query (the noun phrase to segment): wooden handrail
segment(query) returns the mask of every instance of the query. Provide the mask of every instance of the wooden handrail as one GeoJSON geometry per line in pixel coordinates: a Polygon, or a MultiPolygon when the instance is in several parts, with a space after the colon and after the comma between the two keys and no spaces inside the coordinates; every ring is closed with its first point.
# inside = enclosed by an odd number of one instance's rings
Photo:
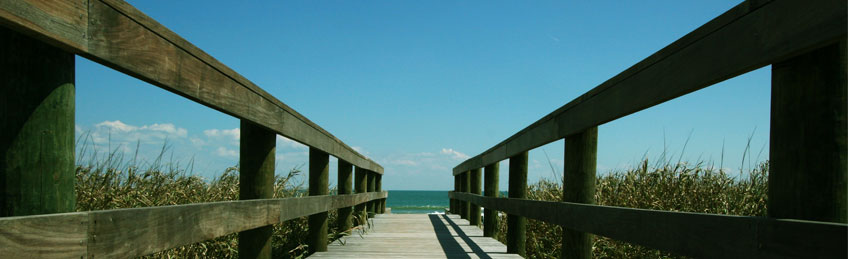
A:
{"type": "Polygon", "coordinates": [[[722,81],[818,47],[846,38],[846,2],[842,0],[827,0],[811,2],[800,0],[776,0],[772,1],[745,1],[638,63],[542,118],[503,141],[453,168],[454,175],[501,161],[515,155],[582,131],[664,102],[722,81]]]}
{"type": "MultiPolygon", "coordinates": [[[[478,204],[488,209],[508,212],[507,251],[524,254],[524,216],[564,226],[561,258],[591,258],[591,233],[694,257],[847,257],[848,229],[845,216],[846,181],[845,140],[845,44],[848,33],[848,2],[840,0],[804,1],[800,0],[767,0],[763,1],[745,1],[499,143],[453,168],[458,193],[451,193],[452,209],[464,215],[469,204],[478,204]],[[773,65],[770,154],[771,160],[768,218],[730,216],[646,210],[591,205],[595,193],[597,126],[767,65],[773,65]],[[532,201],[520,199],[496,198],[496,192],[483,196],[468,194],[463,181],[476,170],[510,159],[509,196],[523,198],[526,185],[527,151],[559,139],[566,139],[563,199],[579,203],[532,201]],[[817,221],[799,221],[786,219],[808,219],[817,221]]],[[[492,220],[483,227],[490,234],[497,224],[492,220]]]]}
{"type": "Polygon", "coordinates": [[[592,233],[623,241],[655,248],[697,258],[718,258],[727,257],[750,258],[782,258],[787,257],[810,258],[848,258],[848,251],[845,246],[848,242],[848,224],[723,215],[638,209],[573,203],[490,197],[460,192],[449,192],[450,198],[469,202],[487,208],[559,225],[579,231],[592,233]]]}
{"type": "Polygon", "coordinates": [[[357,166],[379,174],[383,173],[383,167],[359,153],[325,130],[239,74],[132,6],[120,0],[60,0],[54,1],[22,0],[18,1],[0,1],[0,24],[114,69],[232,116],[250,121],[296,141],[318,149],[357,166]]]}
{"type": "Polygon", "coordinates": [[[0,254],[5,258],[48,258],[137,257],[246,230],[277,223],[326,211],[349,207],[386,198],[388,192],[371,192],[357,194],[313,196],[295,198],[230,201],[167,206],[51,214],[17,217],[0,217],[0,254]]]}

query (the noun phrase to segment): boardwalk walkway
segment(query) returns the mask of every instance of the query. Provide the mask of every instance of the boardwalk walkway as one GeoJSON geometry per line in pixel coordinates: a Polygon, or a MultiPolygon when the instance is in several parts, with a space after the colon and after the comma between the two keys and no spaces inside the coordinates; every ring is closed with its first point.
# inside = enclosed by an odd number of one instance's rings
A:
{"type": "Polygon", "coordinates": [[[373,220],[372,228],[363,236],[355,234],[344,238],[344,245],[337,241],[330,245],[327,252],[321,252],[314,254],[310,258],[522,258],[515,254],[506,254],[506,246],[492,238],[483,237],[483,231],[475,226],[470,226],[468,220],[460,219],[458,215],[410,214],[379,214],[373,220]]]}

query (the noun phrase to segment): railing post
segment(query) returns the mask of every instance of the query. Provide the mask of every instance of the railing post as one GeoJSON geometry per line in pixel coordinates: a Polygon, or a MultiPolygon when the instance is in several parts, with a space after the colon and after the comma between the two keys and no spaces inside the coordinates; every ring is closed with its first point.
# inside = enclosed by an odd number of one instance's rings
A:
{"type": "MultiPolygon", "coordinates": [[[[477,168],[469,171],[469,177],[470,193],[479,195],[481,192],[481,169],[477,168]]],[[[470,225],[480,226],[481,222],[481,217],[480,206],[477,204],[469,203],[470,207],[469,211],[470,211],[469,219],[470,225]]]]}
{"type": "MultiPolygon", "coordinates": [[[[458,204],[457,206],[458,201],[455,199],[451,198],[450,201],[450,212],[453,214],[457,214],[459,213],[458,204]]],[[[454,187],[453,192],[455,193],[459,192],[459,177],[458,175],[454,175],[454,187]]]]}
{"type": "MultiPolygon", "coordinates": [[[[357,194],[364,193],[367,191],[367,171],[364,169],[359,167],[355,167],[354,189],[357,194]]],[[[355,205],[355,211],[357,220],[356,224],[357,226],[366,224],[367,216],[367,202],[355,205]]]]}
{"type": "MultiPolygon", "coordinates": [[[[328,177],[329,155],[322,151],[310,146],[309,155],[309,196],[328,195],[328,177]]],[[[328,213],[327,211],[308,216],[308,238],[309,252],[311,253],[327,251],[328,213]]]]}
{"type": "MultiPolygon", "coordinates": [[[[338,195],[352,194],[352,164],[339,158],[338,160],[338,195]]],[[[344,207],[338,209],[338,217],[337,219],[339,228],[339,232],[344,232],[353,228],[353,207],[344,207]]]]}
{"type": "MultiPolygon", "coordinates": [[[[467,193],[469,190],[469,178],[468,180],[469,173],[470,172],[466,171],[461,174],[460,175],[460,192],[467,193]]],[[[469,215],[470,207],[468,202],[466,201],[460,201],[460,215],[462,219],[469,219],[469,215]]]]}
{"type": "MultiPolygon", "coordinates": [[[[494,164],[487,165],[484,170],[484,195],[488,197],[498,197],[499,167],[499,162],[495,162],[494,164]]],[[[484,208],[483,231],[485,237],[493,237],[497,235],[498,227],[498,212],[489,208],[484,208]]]]}
{"type": "MultiPolygon", "coordinates": [[[[368,179],[367,192],[375,192],[376,186],[376,181],[375,177],[376,173],[370,171],[366,174],[368,179]]],[[[368,218],[373,218],[376,212],[376,200],[368,202],[368,218]]]]}
{"type": "MultiPolygon", "coordinates": [[[[526,198],[528,158],[528,152],[525,151],[510,157],[509,174],[508,197],[522,199],[526,198]]],[[[518,215],[508,214],[507,221],[507,253],[515,253],[525,257],[526,225],[526,218],[518,215]]]]}
{"type": "MultiPolygon", "coordinates": [[[[596,168],[597,138],[597,127],[592,127],[582,132],[565,137],[563,189],[563,201],[577,203],[590,204],[594,203],[596,168]]],[[[590,234],[569,229],[563,227],[561,258],[592,258],[592,238],[590,234]]]]}
{"type": "Polygon", "coordinates": [[[768,216],[770,217],[846,223],[848,210],[846,206],[848,202],[848,167],[846,167],[846,127],[846,70],[846,40],[839,42],[772,65],[772,84],[768,205],[768,216]]]}
{"type": "Polygon", "coordinates": [[[0,27],[0,93],[0,113],[3,117],[0,129],[0,206],[0,217],[69,212],[75,211],[74,131],[75,101],[75,89],[74,82],[75,70],[74,55],[4,27],[0,27]]]}
{"type": "MultiPolygon", "coordinates": [[[[382,192],[382,175],[380,174],[376,174],[375,172],[375,181],[376,179],[375,187],[375,191],[378,192],[382,192]]],[[[378,199],[377,202],[376,213],[383,214],[385,210],[385,199],[378,199]]]]}
{"type": "MultiPolygon", "coordinates": [[[[268,129],[246,120],[241,120],[240,126],[239,185],[239,199],[244,200],[273,198],[274,188],[276,134],[268,129]]],[[[238,248],[240,257],[247,258],[271,258],[271,245],[273,226],[268,225],[254,229],[239,232],[238,239],[238,248]]]]}
{"type": "MultiPolygon", "coordinates": [[[[471,189],[471,172],[470,170],[465,172],[462,176],[463,192],[468,193],[470,193],[471,189]]],[[[471,217],[471,203],[467,201],[462,203],[464,204],[463,208],[463,212],[465,216],[465,219],[470,221],[471,217]]]]}

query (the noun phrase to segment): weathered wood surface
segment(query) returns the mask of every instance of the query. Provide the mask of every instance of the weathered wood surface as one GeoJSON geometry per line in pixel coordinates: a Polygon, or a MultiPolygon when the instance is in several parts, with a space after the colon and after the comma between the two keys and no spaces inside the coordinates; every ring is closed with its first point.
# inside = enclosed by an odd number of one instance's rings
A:
{"type": "Polygon", "coordinates": [[[43,215],[23,217],[10,217],[0,218],[0,258],[63,258],[84,256],[89,257],[136,257],[233,233],[343,207],[347,207],[388,197],[386,191],[360,194],[304,197],[280,199],[265,199],[234,201],[142,208],[125,209],[43,215]]]}
{"type": "MultiPolygon", "coordinates": [[[[592,127],[580,133],[569,136],[565,138],[563,181],[563,201],[568,202],[588,204],[594,204],[596,176],[598,132],[598,127],[592,127]]],[[[563,229],[562,236],[562,243],[561,258],[570,258],[574,259],[583,258],[592,258],[592,238],[590,234],[567,229],[563,229]]]]}
{"type": "Polygon", "coordinates": [[[846,14],[848,9],[844,0],[803,1],[799,0],[777,0],[773,1],[745,1],[709,22],[551,113],[486,151],[465,161],[453,169],[453,173],[457,174],[503,160],[516,154],[560,139],[564,137],[650,107],[747,72],[779,61],[846,37],[846,14]]]}
{"type": "Polygon", "coordinates": [[[464,193],[448,193],[452,198],[477,203],[484,207],[560,225],[577,231],[591,233],[692,257],[703,258],[848,258],[848,225],[844,224],[793,220],[782,220],[766,218],[650,210],[559,202],[538,201],[521,199],[501,198],[494,198],[464,193]]]}
{"type": "MultiPolygon", "coordinates": [[[[239,154],[239,200],[266,199],[274,198],[275,164],[276,134],[260,126],[249,121],[242,120],[240,123],[239,154]]],[[[239,232],[238,237],[238,247],[239,255],[245,258],[271,258],[271,241],[274,227],[269,225],[239,232]]]]}
{"type": "Polygon", "coordinates": [[[74,186],[75,178],[74,150],[75,86],[74,55],[63,50],[7,28],[0,28],[0,217],[70,212],[75,210],[76,198],[74,186]]]}
{"type": "Polygon", "coordinates": [[[330,245],[327,252],[321,252],[314,254],[309,258],[522,258],[515,254],[507,254],[505,246],[496,240],[483,236],[482,230],[478,227],[469,225],[468,221],[460,219],[458,215],[416,214],[382,214],[375,217],[371,228],[362,237],[356,233],[341,239],[330,245]]]}
{"type": "Polygon", "coordinates": [[[848,134],[848,95],[846,41],[840,42],[776,64],[772,65],[772,77],[768,188],[768,217],[785,218],[844,223],[848,223],[848,144],[846,138],[848,134]]]}
{"type": "Polygon", "coordinates": [[[154,85],[235,117],[253,122],[284,136],[333,155],[358,166],[380,174],[384,171],[381,166],[360,154],[323,129],[231,69],[135,8],[121,0],[60,0],[54,1],[32,0],[0,1],[0,24],[35,37],[154,85]]]}
{"type": "MultiPolygon", "coordinates": [[[[329,194],[328,186],[329,184],[329,154],[314,148],[309,148],[309,196],[320,196],[329,194]]],[[[328,211],[313,214],[308,216],[308,229],[307,240],[308,250],[310,253],[318,251],[326,251],[327,244],[328,240],[327,236],[328,228],[328,211]]]]}
{"type": "MultiPolygon", "coordinates": [[[[527,188],[528,158],[528,152],[524,151],[514,156],[509,159],[508,186],[508,197],[520,199],[526,198],[527,188]]],[[[518,213],[511,213],[507,212],[507,231],[506,235],[508,252],[516,253],[523,256],[526,255],[526,218],[518,213]]]]}
{"type": "MultiPolygon", "coordinates": [[[[495,163],[486,166],[484,169],[484,196],[493,197],[498,197],[499,193],[499,163],[495,163]]],[[[483,224],[484,236],[493,237],[498,234],[498,221],[497,212],[489,208],[484,208],[484,214],[483,224]]]]}

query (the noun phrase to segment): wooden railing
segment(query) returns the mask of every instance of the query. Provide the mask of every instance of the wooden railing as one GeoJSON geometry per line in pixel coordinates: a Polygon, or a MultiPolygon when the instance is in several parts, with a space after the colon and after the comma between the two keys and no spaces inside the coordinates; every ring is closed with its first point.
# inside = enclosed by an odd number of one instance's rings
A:
{"type": "Polygon", "coordinates": [[[563,258],[586,258],[591,256],[591,233],[688,256],[745,258],[764,257],[845,258],[848,254],[848,227],[846,223],[848,182],[846,162],[846,60],[846,4],[844,0],[803,1],[797,0],[776,0],[772,1],[745,1],[484,152],[465,161],[454,168],[455,188],[451,195],[451,210],[474,223],[480,225],[480,206],[484,207],[484,235],[494,236],[498,210],[507,212],[507,246],[510,253],[524,254],[525,217],[563,225],[563,258]],[[768,217],[747,217],[634,209],[593,205],[597,143],[597,126],[767,65],[772,65],[772,88],[768,217]],[[565,141],[564,202],[548,202],[525,200],[528,150],[560,139],[565,141]],[[498,162],[509,158],[509,198],[497,198],[498,162]],[[481,168],[485,168],[485,196],[480,196],[481,168]]]}
{"type": "Polygon", "coordinates": [[[0,258],[58,257],[127,257],[144,255],[237,232],[245,245],[238,248],[244,257],[270,257],[270,249],[261,245],[271,241],[270,225],[309,215],[309,251],[327,250],[327,211],[339,210],[339,227],[351,229],[354,210],[361,215],[384,212],[386,195],[381,186],[383,167],[364,156],[245,78],[132,6],[120,0],[18,0],[0,2],[0,77],[0,100],[3,116],[0,134],[0,178],[4,187],[0,199],[0,258]],[[81,56],[237,118],[241,119],[240,156],[240,201],[225,201],[199,204],[83,212],[74,212],[74,55],[81,56]],[[278,134],[309,146],[309,197],[273,199],[275,141],[278,134]],[[338,195],[328,196],[328,163],[330,154],[338,158],[339,176],[338,195]]]}

